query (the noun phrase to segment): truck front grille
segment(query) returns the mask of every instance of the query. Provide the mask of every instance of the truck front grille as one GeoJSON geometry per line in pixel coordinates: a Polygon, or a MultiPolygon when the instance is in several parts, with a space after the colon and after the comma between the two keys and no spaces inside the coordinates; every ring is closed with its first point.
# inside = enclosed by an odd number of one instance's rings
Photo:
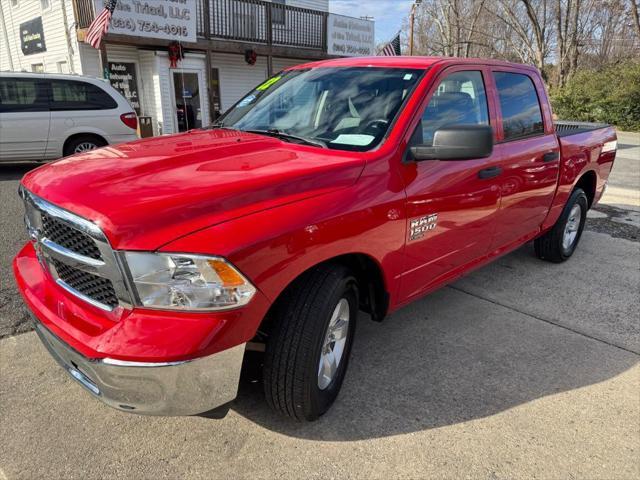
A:
{"type": "Polygon", "coordinates": [[[53,259],[53,265],[60,280],[73,289],[101,304],[114,308],[118,305],[118,300],[112,282],[109,280],[83,271],[67,265],[56,259],[53,259]]]}
{"type": "Polygon", "coordinates": [[[44,212],[41,213],[42,221],[42,228],[44,236],[55,243],[84,256],[95,259],[101,259],[101,254],[94,240],[89,236],[44,212]]]}
{"type": "Polygon", "coordinates": [[[110,311],[119,305],[127,308],[131,307],[131,299],[115,254],[104,234],[97,224],[50,203],[21,187],[20,193],[24,200],[26,213],[25,220],[31,238],[35,245],[40,262],[49,272],[56,283],[79,298],[101,309],[110,311]]]}

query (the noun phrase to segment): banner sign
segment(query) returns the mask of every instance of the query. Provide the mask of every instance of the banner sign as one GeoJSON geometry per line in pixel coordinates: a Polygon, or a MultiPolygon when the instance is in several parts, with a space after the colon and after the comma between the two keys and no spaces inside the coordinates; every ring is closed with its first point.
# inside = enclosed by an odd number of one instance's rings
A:
{"type": "Polygon", "coordinates": [[[138,115],[140,115],[140,103],[137,80],[136,67],[134,63],[116,62],[109,61],[109,80],[112,86],[121,93],[135,110],[138,115]]]}
{"type": "MultiPolygon", "coordinates": [[[[114,11],[108,33],[162,39],[169,41],[190,42],[196,42],[196,0],[119,0],[114,11]]],[[[96,12],[100,12],[104,7],[104,0],[95,0],[96,12]]]]}
{"type": "Polygon", "coordinates": [[[20,24],[20,32],[21,50],[25,56],[46,51],[42,21],[42,17],[38,17],[26,22],[20,24]]]}
{"type": "Polygon", "coordinates": [[[333,14],[329,14],[328,21],[328,54],[342,56],[375,56],[375,23],[371,21],[333,14]]]}

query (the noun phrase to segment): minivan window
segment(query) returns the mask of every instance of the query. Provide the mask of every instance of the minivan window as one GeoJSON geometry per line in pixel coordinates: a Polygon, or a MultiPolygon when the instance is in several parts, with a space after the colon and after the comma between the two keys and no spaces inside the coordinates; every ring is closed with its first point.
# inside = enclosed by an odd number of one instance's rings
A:
{"type": "Polygon", "coordinates": [[[117,108],[117,103],[112,97],[99,87],[89,83],[69,80],[51,80],[52,101],[50,106],[54,110],[90,110],[113,109],[117,108]]]}
{"type": "Polygon", "coordinates": [[[0,112],[21,112],[28,111],[33,112],[49,110],[47,93],[39,79],[33,78],[0,78],[0,112]]]}
{"type": "Polygon", "coordinates": [[[425,145],[432,145],[434,135],[436,130],[445,127],[463,125],[489,125],[489,119],[487,99],[482,75],[480,71],[461,71],[450,74],[441,81],[432,96],[422,118],[422,138],[419,143],[425,145]]]}
{"type": "Polygon", "coordinates": [[[344,67],[328,68],[319,68],[292,70],[283,72],[262,83],[230,109],[218,122],[219,126],[279,137],[288,141],[318,145],[337,150],[364,151],[371,150],[382,141],[400,110],[424,72],[418,69],[366,67],[344,67]]]}
{"type": "Polygon", "coordinates": [[[498,93],[502,117],[502,122],[504,134],[504,140],[510,140],[544,133],[544,128],[540,104],[533,81],[528,75],[505,72],[494,72],[494,76],[498,93]]]}

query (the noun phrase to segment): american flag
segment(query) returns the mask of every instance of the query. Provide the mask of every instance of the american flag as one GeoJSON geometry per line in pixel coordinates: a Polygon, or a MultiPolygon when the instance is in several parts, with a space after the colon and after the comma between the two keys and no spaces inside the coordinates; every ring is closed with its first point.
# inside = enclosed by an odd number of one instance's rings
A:
{"type": "Polygon", "coordinates": [[[113,12],[117,4],[117,0],[106,0],[105,7],[102,11],[93,21],[89,27],[84,41],[88,43],[94,48],[99,49],[103,36],[107,33],[113,12]]]}
{"type": "Polygon", "coordinates": [[[398,33],[395,38],[385,45],[385,46],[381,51],[379,55],[384,56],[401,56],[400,37],[400,33],[398,33]]]}

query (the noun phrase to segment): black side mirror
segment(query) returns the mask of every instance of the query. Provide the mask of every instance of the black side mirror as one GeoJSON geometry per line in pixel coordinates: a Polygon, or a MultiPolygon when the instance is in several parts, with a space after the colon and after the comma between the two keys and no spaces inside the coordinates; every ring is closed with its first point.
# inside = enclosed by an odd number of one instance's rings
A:
{"type": "Polygon", "coordinates": [[[491,126],[487,125],[459,125],[457,126],[445,127],[437,130],[434,135],[433,146],[418,145],[410,148],[412,158],[417,161],[428,160],[463,160],[487,157],[491,155],[493,148],[493,132],[491,126]]]}

